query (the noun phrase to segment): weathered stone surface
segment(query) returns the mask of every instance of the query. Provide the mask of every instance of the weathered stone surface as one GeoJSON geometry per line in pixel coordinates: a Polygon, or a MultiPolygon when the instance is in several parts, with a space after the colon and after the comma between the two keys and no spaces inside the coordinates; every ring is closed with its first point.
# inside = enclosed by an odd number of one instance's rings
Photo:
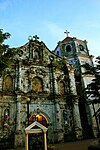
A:
{"type": "MultiPolygon", "coordinates": [[[[21,146],[25,144],[25,129],[28,125],[36,120],[48,128],[48,143],[61,142],[67,141],[73,139],[83,139],[83,133],[86,134],[84,131],[87,121],[88,127],[93,125],[94,135],[97,131],[95,119],[91,116],[93,115],[93,111],[92,106],[86,107],[86,112],[82,112],[83,105],[79,105],[83,100],[83,98],[79,91],[83,90],[80,85],[86,85],[91,82],[92,76],[80,76],[81,73],[78,66],[82,64],[86,61],[91,62],[89,57],[88,52],[86,54],[86,43],[83,41],[71,38],[69,38],[59,43],[61,47],[57,46],[57,50],[56,48],[52,53],[46,46],[43,42],[39,42],[38,39],[31,41],[20,48],[20,54],[16,55],[17,60],[15,64],[10,68],[8,74],[7,68],[4,72],[4,76],[0,77],[0,134],[0,138],[4,138],[6,132],[7,139],[9,137],[11,132],[15,134],[15,139],[14,143],[16,147],[21,146]],[[83,43],[84,52],[80,47],[83,43]],[[59,57],[57,54],[59,49],[59,57]],[[82,83],[79,79],[83,79],[82,83]],[[86,118],[87,115],[88,120],[82,118],[86,118]]],[[[98,109],[99,105],[95,107],[98,109]]],[[[84,72],[83,68],[82,70],[84,72]]]]}

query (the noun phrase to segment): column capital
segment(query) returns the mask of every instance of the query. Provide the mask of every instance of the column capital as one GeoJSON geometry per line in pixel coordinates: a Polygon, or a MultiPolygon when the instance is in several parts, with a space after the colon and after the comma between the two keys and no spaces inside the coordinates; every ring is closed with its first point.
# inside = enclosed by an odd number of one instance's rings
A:
{"type": "Polygon", "coordinates": [[[17,97],[16,101],[19,102],[21,101],[21,95],[20,94],[17,94],[16,98],[17,97]]]}
{"type": "Polygon", "coordinates": [[[47,133],[47,129],[44,129],[43,132],[46,133],[47,133]]]}

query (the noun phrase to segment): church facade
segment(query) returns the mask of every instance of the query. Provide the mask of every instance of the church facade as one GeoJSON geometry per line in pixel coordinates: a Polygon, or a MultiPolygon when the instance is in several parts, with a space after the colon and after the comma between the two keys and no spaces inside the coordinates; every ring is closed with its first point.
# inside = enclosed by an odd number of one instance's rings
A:
{"type": "MultiPolygon", "coordinates": [[[[94,77],[93,75],[89,74],[84,74],[85,70],[81,65],[88,63],[93,66],[92,56],[88,54],[89,52],[86,41],[83,41],[76,38],[66,37],[64,40],[60,41],[54,51],[50,51],[47,47],[42,41],[40,42],[38,37],[34,36],[32,39],[30,36],[28,43],[20,47],[18,53],[15,57],[15,63],[12,63],[11,67],[5,69],[0,79],[0,135],[1,141],[5,136],[6,138],[13,137],[14,140],[13,143],[16,146],[23,146],[25,143],[25,128],[27,127],[35,121],[37,121],[43,125],[48,128],[47,137],[48,143],[66,142],[68,141],[96,137],[98,132],[96,122],[93,116],[94,112],[92,106],[87,103],[86,99],[86,95],[84,94],[84,90],[94,77]]],[[[99,108],[99,104],[95,104],[95,109],[99,108]]]]}

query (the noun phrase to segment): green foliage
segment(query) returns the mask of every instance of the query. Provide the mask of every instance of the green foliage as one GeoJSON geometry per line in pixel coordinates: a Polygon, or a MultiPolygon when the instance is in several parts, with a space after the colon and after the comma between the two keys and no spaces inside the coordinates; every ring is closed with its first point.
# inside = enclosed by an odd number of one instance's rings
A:
{"type": "Polygon", "coordinates": [[[16,49],[12,48],[9,48],[9,45],[4,44],[4,41],[8,39],[9,37],[10,39],[10,34],[8,32],[4,33],[3,34],[3,30],[0,30],[0,73],[1,75],[2,71],[10,65],[11,65],[11,63],[15,60],[13,59],[16,53],[17,53],[16,49]]]}
{"type": "Polygon", "coordinates": [[[95,77],[90,84],[88,84],[86,91],[87,94],[93,98],[94,99],[90,102],[95,103],[100,103],[100,57],[99,55],[96,59],[96,64],[97,62],[96,67],[95,65],[92,69],[95,76],[95,77]]]}
{"type": "Polygon", "coordinates": [[[80,66],[84,67],[86,69],[85,73],[82,74],[94,74],[95,72],[94,66],[92,66],[87,63],[84,64],[80,66]]]}
{"type": "Polygon", "coordinates": [[[0,31],[0,44],[1,46],[4,41],[5,40],[9,38],[10,36],[11,35],[7,32],[5,33],[4,34],[2,29],[1,28],[0,31]]]}
{"type": "Polygon", "coordinates": [[[61,60],[57,61],[59,60],[54,60],[53,64],[54,62],[54,66],[55,66],[63,71],[67,70],[65,71],[67,71],[66,74],[68,74],[66,63],[67,62],[63,59],[61,60]]]}

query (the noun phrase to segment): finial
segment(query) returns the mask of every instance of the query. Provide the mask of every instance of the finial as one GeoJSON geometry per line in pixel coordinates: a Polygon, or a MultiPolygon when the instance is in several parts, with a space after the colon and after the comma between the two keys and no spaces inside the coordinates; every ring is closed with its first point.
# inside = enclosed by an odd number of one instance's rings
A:
{"type": "Polygon", "coordinates": [[[68,32],[67,30],[63,33],[65,33],[68,38],[70,32],[68,32]]]}
{"type": "Polygon", "coordinates": [[[40,38],[36,35],[32,37],[35,39],[33,40],[37,40],[36,41],[40,38]]]}
{"type": "Polygon", "coordinates": [[[60,41],[56,44],[60,45],[61,41],[60,41]]]}
{"type": "Polygon", "coordinates": [[[30,35],[28,38],[29,41],[32,40],[32,36],[30,35]]]}

